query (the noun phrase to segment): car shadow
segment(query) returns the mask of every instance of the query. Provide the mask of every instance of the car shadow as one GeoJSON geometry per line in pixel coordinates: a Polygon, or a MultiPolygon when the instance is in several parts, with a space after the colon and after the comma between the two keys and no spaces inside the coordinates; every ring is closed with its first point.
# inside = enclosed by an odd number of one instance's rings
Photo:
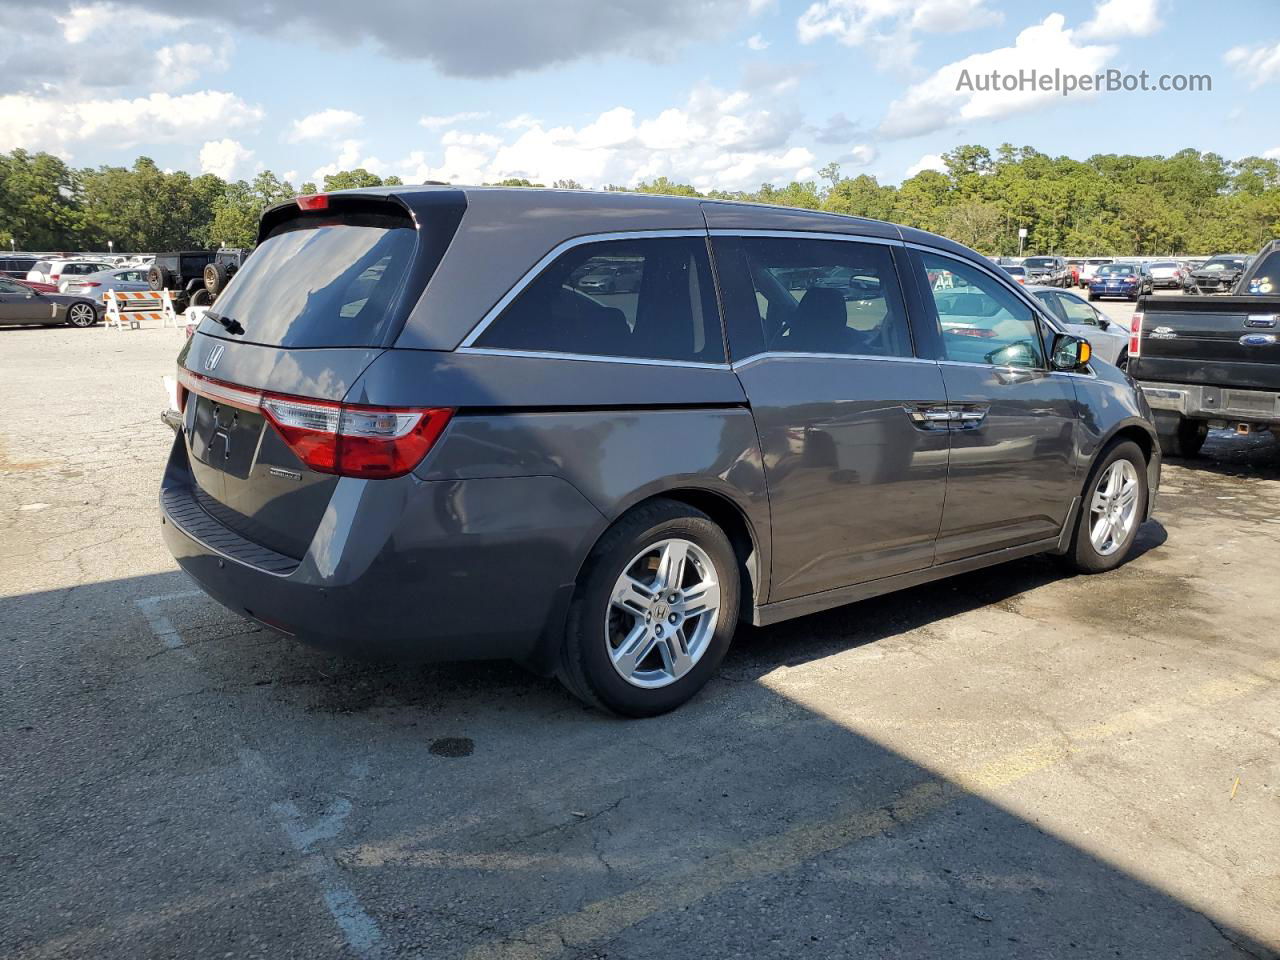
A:
{"type": "MultiPolygon", "coordinates": [[[[549,682],[502,664],[460,664],[407,668],[327,657],[264,631],[209,602],[180,574],[159,574],[0,598],[0,621],[13,666],[0,681],[6,723],[8,924],[0,926],[0,953],[13,956],[90,955],[98,958],[180,954],[195,941],[216,945],[219,954],[258,955],[267,936],[310,958],[361,954],[341,935],[358,915],[382,953],[447,957],[1012,957],[1263,958],[1273,951],[1124,866],[1097,824],[1070,839],[1032,815],[1001,804],[762,681],[769,673],[1015,599],[1065,575],[1051,559],[1033,558],[773,627],[744,630],[719,683],[679,711],[649,721],[621,722],[582,707],[549,682]],[[281,831],[281,813],[315,826],[305,836],[281,831]]],[[[942,686],[924,692],[931,707],[902,743],[921,747],[946,735],[956,689],[942,686]]],[[[915,658],[882,660],[881,681],[909,690],[915,658]]],[[[1144,552],[1163,544],[1164,528],[1148,523],[1141,533],[1144,552]]]]}

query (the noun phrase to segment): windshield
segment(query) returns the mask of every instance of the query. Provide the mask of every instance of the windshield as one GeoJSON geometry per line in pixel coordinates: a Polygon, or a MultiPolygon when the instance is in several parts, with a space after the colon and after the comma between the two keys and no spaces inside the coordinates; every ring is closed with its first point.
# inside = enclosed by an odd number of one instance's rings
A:
{"type": "Polygon", "coordinates": [[[1099,267],[1095,274],[1098,276],[1114,276],[1131,275],[1136,274],[1137,270],[1133,265],[1125,264],[1108,264],[1099,267]]]}
{"type": "Polygon", "coordinates": [[[1024,260],[1024,266],[1034,268],[1052,267],[1055,263],[1054,259],[1049,257],[1035,257],[1024,260]]]}
{"type": "Polygon", "coordinates": [[[247,260],[208,315],[223,324],[205,322],[204,332],[223,336],[231,320],[244,329],[236,339],[285,347],[370,346],[380,344],[391,323],[401,287],[416,250],[417,233],[406,218],[374,214],[342,220],[293,221],[266,239],[247,260]]]}
{"type": "Polygon", "coordinates": [[[1214,258],[1205,263],[1200,269],[1206,271],[1216,271],[1236,270],[1243,269],[1245,264],[1243,260],[1238,258],[1214,258]]]}
{"type": "Polygon", "coordinates": [[[1005,266],[1003,269],[1011,275],[1018,276],[1025,275],[1025,269],[1021,266],[1005,266]]]}

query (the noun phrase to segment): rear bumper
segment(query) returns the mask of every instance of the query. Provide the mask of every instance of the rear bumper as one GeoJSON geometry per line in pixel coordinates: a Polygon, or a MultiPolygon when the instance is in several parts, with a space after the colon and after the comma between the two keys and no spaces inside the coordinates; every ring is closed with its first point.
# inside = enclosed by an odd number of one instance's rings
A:
{"type": "Polygon", "coordinates": [[[1268,424],[1280,423],[1280,392],[1200,385],[1191,385],[1149,382],[1138,382],[1149,405],[1155,411],[1174,412],[1191,419],[1268,424]]]}
{"type": "Polygon", "coordinates": [[[252,543],[222,525],[201,508],[191,487],[185,448],[179,434],[161,490],[162,532],[166,545],[180,565],[208,595],[231,610],[309,644],[345,654],[415,661],[509,658],[542,665],[549,638],[559,636],[579,564],[606,521],[570,484],[554,476],[426,482],[410,476],[392,480],[341,480],[305,557],[289,558],[252,543]]]}

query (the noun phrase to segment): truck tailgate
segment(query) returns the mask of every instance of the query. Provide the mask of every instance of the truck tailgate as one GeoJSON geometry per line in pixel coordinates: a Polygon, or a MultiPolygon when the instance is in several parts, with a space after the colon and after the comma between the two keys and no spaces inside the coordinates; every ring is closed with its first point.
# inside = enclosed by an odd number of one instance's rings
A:
{"type": "Polygon", "coordinates": [[[1257,390],[1280,390],[1280,296],[1183,297],[1144,297],[1138,308],[1142,315],[1140,351],[1131,350],[1130,373],[1136,380],[1189,384],[1199,384],[1257,390]]]}

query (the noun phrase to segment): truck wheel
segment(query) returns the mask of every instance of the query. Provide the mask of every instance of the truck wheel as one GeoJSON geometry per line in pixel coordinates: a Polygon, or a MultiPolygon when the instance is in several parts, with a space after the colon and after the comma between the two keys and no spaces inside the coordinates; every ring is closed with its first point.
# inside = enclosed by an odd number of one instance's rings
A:
{"type": "Polygon", "coordinates": [[[1208,422],[1191,420],[1180,416],[1176,425],[1172,431],[1159,433],[1159,441],[1162,454],[1176,458],[1191,459],[1198,455],[1207,438],[1208,422]]]}
{"type": "Polygon", "coordinates": [[[207,289],[202,288],[193,292],[190,298],[190,306],[206,306],[210,305],[212,301],[212,297],[207,289]]]}
{"type": "Polygon", "coordinates": [[[204,286],[210,296],[215,297],[224,289],[229,279],[229,272],[224,264],[217,262],[206,264],[203,273],[204,286]]]}
{"type": "Polygon", "coordinates": [[[172,275],[168,269],[159,265],[153,265],[148,271],[147,278],[149,288],[153,290],[162,290],[170,287],[173,279],[172,275]]]}
{"type": "Polygon", "coordinates": [[[1138,528],[1145,518],[1148,503],[1147,460],[1134,441],[1122,440],[1105,449],[1096,462],[1085,486],[1071,546],[1065,558],[1070,566],[1080,573],[1098,573],[1117,568],[1127,557],[1136,538],[1138,528]]]}
{"type": "Polygon", "coordinates": [[[696,694],[715,673],[728,648],[737,625],[739,597],[738,563],[727,536],[705,513],[671,500],[654,500],[623,517],[600,539],[581,571],[569,614],[557,675],[569,691],[588,704],[629,717],[653,716],[674,709],[696,694]]]}

